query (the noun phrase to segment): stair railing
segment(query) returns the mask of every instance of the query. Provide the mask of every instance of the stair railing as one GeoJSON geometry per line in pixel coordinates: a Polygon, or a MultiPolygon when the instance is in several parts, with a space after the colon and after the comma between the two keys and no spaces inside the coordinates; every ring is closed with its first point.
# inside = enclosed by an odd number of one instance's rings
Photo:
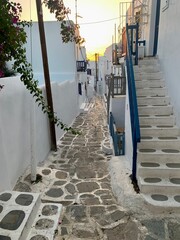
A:
{"type": "Polygon", "coordinates": [[[126,64],[127,68],[128,86],[129,99],[130,111],[131,124],[132,136],[133,149],[132,170],[132,180],[133,182],[137,182],[136,178],[137,166],[137,143],[140,142],[140,131],[139,120],[138,111],[137,100],[135,83],[133,65],[133,61],[132,56],[135,55],[135,64],[138,64],[138,25],[130,25],[126,24],[127,47],[126,64]],[[136,40],[134,46],[133,46],[134,41],[133,40],[133,30],[137,31],[136,32],[136,40]],[[135,51],[132,50],[135,46],[135,51]]]}

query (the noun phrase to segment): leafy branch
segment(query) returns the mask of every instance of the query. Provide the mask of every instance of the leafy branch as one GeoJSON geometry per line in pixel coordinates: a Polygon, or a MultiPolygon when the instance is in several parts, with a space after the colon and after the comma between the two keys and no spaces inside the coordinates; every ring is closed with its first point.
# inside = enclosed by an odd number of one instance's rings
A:
{"type": "Polygon", "coordinates": [[[61,29],[60,34],[61,32],[62,41],[65,43],[71,42],[75,42],[77,44],[81,44],[85,42],[85,39],[80,36],[79,33],[79,25],[75,24],[71,21],[70,20],[66,21],[64,20],[71,12],[72,11],[68,8],[66,8],[63,2],[63,0],[44,0],[43,2],[48,9],[49,9],[51,13],[54,13],[57,20],[57,21],[61,22],[61,29]]]}

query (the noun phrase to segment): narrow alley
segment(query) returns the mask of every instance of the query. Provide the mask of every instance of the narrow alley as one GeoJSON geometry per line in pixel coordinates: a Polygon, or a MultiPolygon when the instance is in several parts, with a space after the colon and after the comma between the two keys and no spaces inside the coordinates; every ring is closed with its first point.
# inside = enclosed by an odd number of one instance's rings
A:
{"type": "MultiPolygon", "coordinates": [[[[103,101],[100,96],[93,99],[92,108],[86,113],[81,113],[76,119],[72,126],[81,132],[77,137],[67,132],[64,136],[58,143],[58,151],[51,154],[42,166],[38,166],[38,174],[43,178],[37,183],[32,185],[30,179],[30,172],[27,172],[19,181],[16,185],[14,191],[33,192],[41,192],[41,201],[47,203],[62,203],[63,209],[59,223],[59,231],[56,233],[55,240],[87,240],[138,240],[142,239],[147,240],[155,240],[171,239],[176,240],[180,239],[178,223],[176,222],[167,223],[165,219],[155,217],[151,219],[139,221],[135,219],[131,210],[125,209],[119,205],[111,189],[111,181],[109,173],[109,161],[112,155],[106,155],[102,152],[101,147],[102,140],[109,139],[109,134],[106,122],[106,115],[103,101]]],[[[44,237],[36,236],[32,240],[45,240],[44,237]]]]}

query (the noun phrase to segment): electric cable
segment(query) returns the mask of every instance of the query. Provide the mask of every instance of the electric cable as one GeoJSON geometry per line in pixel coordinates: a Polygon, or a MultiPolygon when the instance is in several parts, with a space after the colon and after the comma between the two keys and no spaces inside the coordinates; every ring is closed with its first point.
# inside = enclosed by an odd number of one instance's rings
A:
{"type": "Polygon", "coordinates": [[[115,20],[121,18],[119,17],[115,17],[117,18],[107,19],[103,20],[94,22],[80,23],[78,24],[80,25],[84,25],[93,24],[97,24],[106,22],[115,20]]]}

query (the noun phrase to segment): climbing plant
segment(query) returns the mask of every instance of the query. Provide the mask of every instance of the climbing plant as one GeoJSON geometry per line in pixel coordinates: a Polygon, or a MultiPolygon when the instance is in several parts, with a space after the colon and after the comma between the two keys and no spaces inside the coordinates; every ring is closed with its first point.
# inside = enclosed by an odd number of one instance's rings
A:
{"type": "Polygon", "coordinates": [[[70,9],[65,7],[63,0],[44,0],[43,2],[48,9],[49,9],[51,13],[54,13],[57,20],[61,23],[61,27],[60,31],[62,39],[62,40],[64,43],[73,42],[73,41],[77,44],[81,44],[85,42],[85,39],[80,36],[79,33],[79,26],[78,24],[74,24],[71,20],[65,21],[66,18],[68,18],[68,14],[72,12],[71,11],[70,9]]]}
{"type": "MultiPolygon", "coordinates": [[[[18,3],[12,2],[8,0],[0,0],[0,78],[5,76],[6,63],[13,60],[13,70],[21,75],[20,78],[23,83],[33,96],[38,105],[41,106],[43,112],[47,114],[50,120],[54,122],[58,126],[62,129],[66,131],[70,131],[74,134],[78,133],[72,128],[65,124],[57,117],[55,113],[51,112],[50,108],[46,103],[41,90],[38,86],[38,81],[34,79],[32,68],[31,64],[27,62],[26,55],[26,50],[24,46],[27,37],[24,27],[31,24],[27,22],[20,20],[20,16],[22,11],[22,6],[18,3]]],[[[63,20],[70,10],[65,8],[64,4],[62,0],[45,0],[44,3],[50,10],[50,12],[54,12],[58,21],[63,20]]],[[[70,38],[65,37],[66,42],[74,40],[76,42],[72,37],[75,32],[70,29],[69,34],[70,38]]],[[[63,29],[61,30],[62,38],[64,37],[63,33],[64,33],[63,29]]],[[[5,85],[0,85],[0,92],[4,86],[5,85]]]]}

